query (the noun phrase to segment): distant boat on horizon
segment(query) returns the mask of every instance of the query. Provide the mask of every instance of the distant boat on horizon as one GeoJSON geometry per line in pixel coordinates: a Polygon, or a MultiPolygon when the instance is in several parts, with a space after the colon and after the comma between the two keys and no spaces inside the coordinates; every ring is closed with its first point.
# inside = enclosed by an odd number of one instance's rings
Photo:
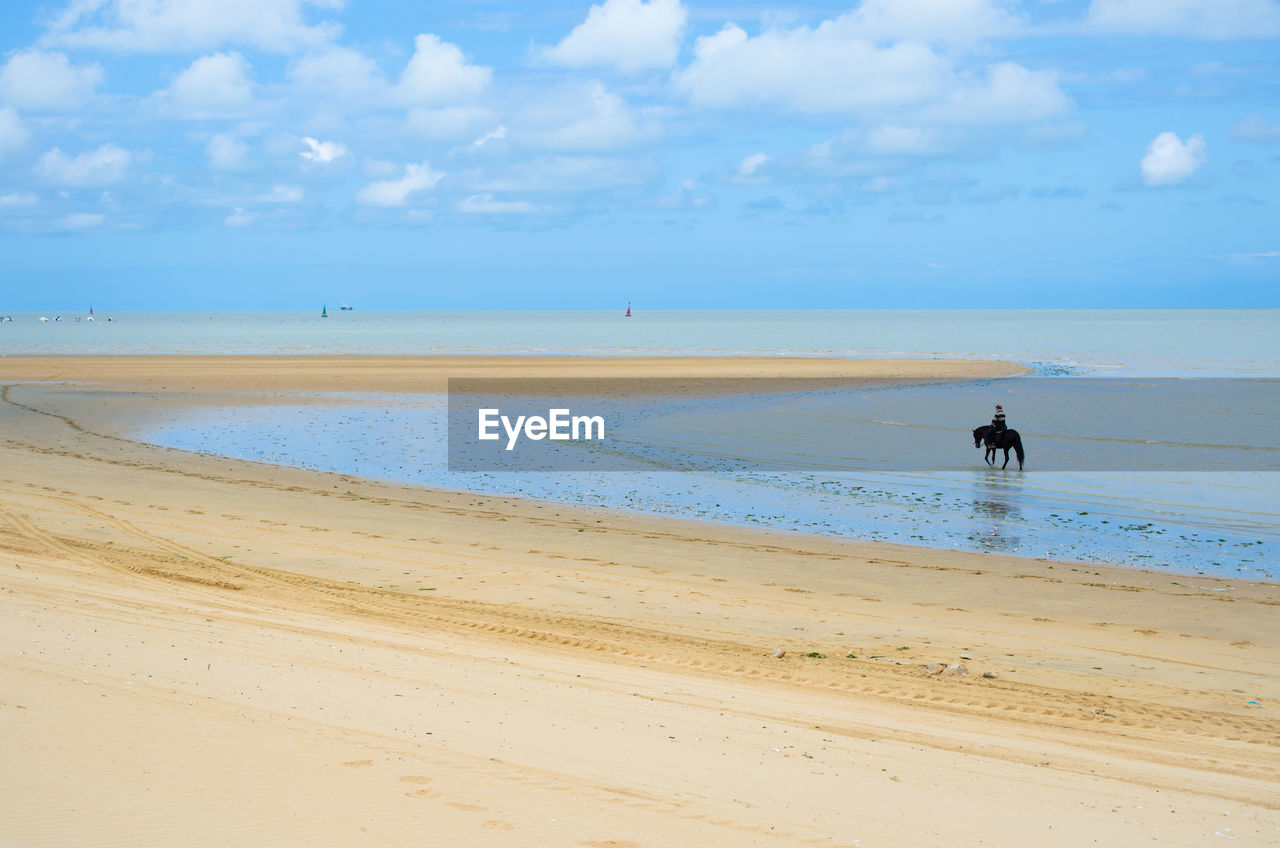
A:
{"type": "Polygon", "coordinates": [[[624,317],[632,317],[631,307],[631,303],[629,301],[628,304],[627,309],[624,317]]]}
{"type": "Polygon", "coordinates": [[[340,306],[340,311],[353,311],[353,307],[343,302],[340,306]]]}
{"type": "Polygon", "coordinates": [[[327,312],[327,305],[323,306],[322,307],[322,312],[321,316],[322,318],[326,318],[328,317],[327,312]]]}

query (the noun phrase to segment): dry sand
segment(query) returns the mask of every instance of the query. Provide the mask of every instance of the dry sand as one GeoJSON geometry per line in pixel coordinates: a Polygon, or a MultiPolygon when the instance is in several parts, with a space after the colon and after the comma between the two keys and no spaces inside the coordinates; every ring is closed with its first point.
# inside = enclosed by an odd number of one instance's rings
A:
{"type": "Polygon", "coordinates": [[[0,404],[0,757],[0,845],[969,846],[1280,844],[1280,586],[759,532],[474,495],[437,492],[165,450],[128,440],[129,422],[154,406],[244,401],[246,392],[434,389],[445,376],[611,374],[945,379],[1012,372],[1002,364],[729,360],[36,357],[0,359],[0,384],[64,379],[93,385],[10,384],[0,404]],[[957,662],[969,673],[930,675],[928,665],[957,662]]]}

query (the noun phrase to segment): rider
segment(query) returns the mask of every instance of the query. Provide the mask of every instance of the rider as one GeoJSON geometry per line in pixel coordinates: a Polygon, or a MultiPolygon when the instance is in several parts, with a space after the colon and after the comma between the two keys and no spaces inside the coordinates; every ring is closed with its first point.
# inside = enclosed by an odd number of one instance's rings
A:
{"type": "Polygon", "coordinates": [[[1004,411],[1002,405],[996,403],[995,412],[991,423],[992,429],[992,435],[995,436],[1007,429],[1004,411]]]}

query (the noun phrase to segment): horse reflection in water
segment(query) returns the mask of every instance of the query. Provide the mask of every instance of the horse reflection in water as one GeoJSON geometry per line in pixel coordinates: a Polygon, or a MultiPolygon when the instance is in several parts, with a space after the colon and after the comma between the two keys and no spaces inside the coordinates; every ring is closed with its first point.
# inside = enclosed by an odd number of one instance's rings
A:
{"type": "Polygon", "coordinates": [[[1021,544],[1021,537],[1014,532],[1023,519],[1021,509],[1017,502],[1018,496],[1018,486],[1009,484],[1003,479],[983,479],[976,480],[972,514],[975,526],[972,538],[989,551],[1017,550],[1021,544]],[[979,529],[988,526],[987,530],[979,529]]]}

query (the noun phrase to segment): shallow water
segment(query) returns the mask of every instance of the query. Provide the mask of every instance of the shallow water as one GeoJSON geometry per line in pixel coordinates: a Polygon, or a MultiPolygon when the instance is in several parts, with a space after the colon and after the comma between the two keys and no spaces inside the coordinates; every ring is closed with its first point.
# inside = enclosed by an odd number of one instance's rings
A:
{"type": "Polygon", "coordinates": [[[978,551],[996,551],[1046,558],[1109,562],[1180,572],[1272,580],[1280,576],[1280,472],[1020,472],[986,468],[974,452],[972,471],[924,472],[620,472],[488,473],[449,472],[446,460],[444,399],[439,397],[341,396],[332,404],[185,411],[153,426],[143,437],[170,447],[459,490],[512,495],[760,527],[978,551]]]}

